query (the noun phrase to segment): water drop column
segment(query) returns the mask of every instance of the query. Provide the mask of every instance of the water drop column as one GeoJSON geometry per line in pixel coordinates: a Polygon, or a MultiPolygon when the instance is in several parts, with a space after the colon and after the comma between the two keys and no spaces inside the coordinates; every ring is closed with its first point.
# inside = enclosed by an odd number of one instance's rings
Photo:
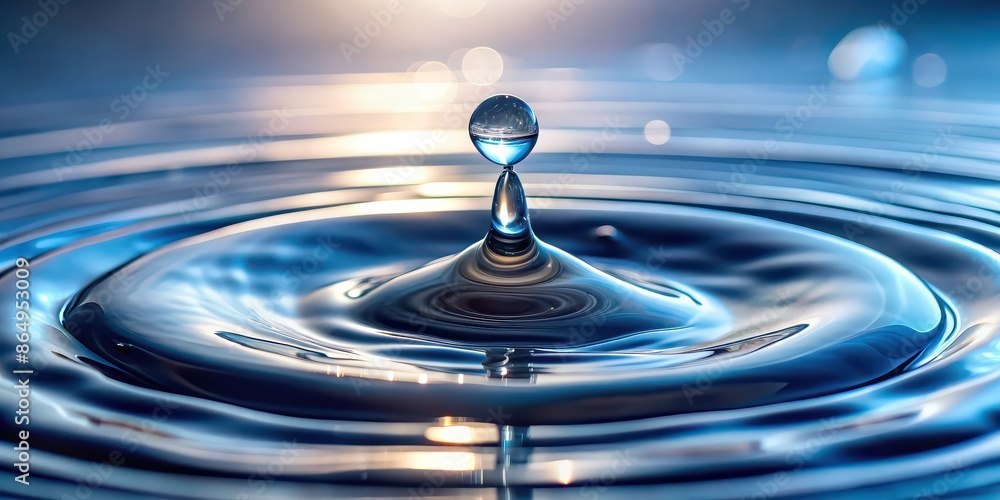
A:
{"type": "Polygon", "coordinates": [[[537,119],[529,106],[518,97],[507,94],[499,94],[486,99],[473,112],[469,126],[470,138],[479,152],[490,161],[504,167],[496,185],[493,201],[491,227],[486,240],[487,249],[503,256],[517,256],[530,252],[534,246],[534,239],[529,222],[526,198],[519,178],[513,169],[514,165],[528,156],[537,141],[538,133],[537,119]]]}

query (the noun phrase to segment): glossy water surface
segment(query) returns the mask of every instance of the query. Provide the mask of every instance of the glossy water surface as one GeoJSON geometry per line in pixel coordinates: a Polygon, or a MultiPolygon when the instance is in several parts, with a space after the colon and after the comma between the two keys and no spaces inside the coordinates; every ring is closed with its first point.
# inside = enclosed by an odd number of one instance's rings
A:
{"type": "MultiPolygon", "coordinates": [[[[147,107],[78,165],[67,164],[63,145],[86,129],[101,107],[71,117],[25,108],[22,129],[6,128],[1,139],[4,171],[0,290],[14,290],[14,259],[31,259],[34,386],[32,441],[41,497],[67,494],[115,449],[124,452],[125,464],[103,481],[102,498],[158,497],[166,491],[179,498],[331,496],[522,498],[625,498],[914,497],[941,482],[952,496],[989,497],[1000,476],[1000,393],[998,138],[1000,108],[993,104],[868,97],[840,91],[789,137],[775,124],[810,97],[810,89],[788,87],[655,85],[624,82],[573,82],[575,101],[532,101],[547,127],[535,153],[503,178],[471,148],[466,130],[445,128],[448,113],[472,113],[472,107],[410,99],[402,78],[373,87],[355,77],[318,83],[305,79],[239,82],[243,92],[188,91],[147,107]],[[515,183],[524,185],[530,215],[517,203],[491,208],[491,199],[515,183]],[[673,135],[661,146],[645,140],[643,126],[655,118],[669,121],[673,135]],[[361,102],[362,109],[342,110],[338,100],[361,102]],[[178,103],[213,103],[196,112],[178,103]]],[[[543,81],[552,96],[570,82],[543,81]]],[[[509,84],[513,92],[539,88],[533,83],[509,84]]],[[[15,362],[4,357],[5,379],[15,362]]],[[[12,318],[11,300],[0,306],[12,318]]]]}

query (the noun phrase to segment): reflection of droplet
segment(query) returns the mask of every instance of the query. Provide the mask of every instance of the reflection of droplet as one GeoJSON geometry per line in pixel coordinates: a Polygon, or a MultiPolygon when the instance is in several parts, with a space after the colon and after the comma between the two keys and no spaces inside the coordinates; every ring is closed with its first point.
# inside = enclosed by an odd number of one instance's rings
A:
{"type": "Polygon", "coordinates": [[[450,417],[442,417],[437,420],[436,425],[428,427],[423,434],[430,441],[447,444],[477,444],[496,443],[499,439],[499,430],[495,424],[466,421],[462,419],[454,419],[450,417]]]}
{"type": "Polygon", "coordinates": [[[453,74],[445,64],[437,61],[429,61],[420,65],[413,74],[413,80],[414,94],[422,100],[431,101],[444,100],[454,91],[455,83],[453,74]]]}
{"type": "Polygon", "coordinates": [[[612,239],[618,236],[618,230],[614,226],[608,225],[604,225],[595,229],[594,233],[596,237],[601,238],[607,238],[612,239]]]}
{"type": "Polygon", "coordinates": [[[489,97],[480,104],[473,113],[469,125],[470,136],[478,151],[489,160],[500,165],[511,166],[523,160],[530,152],[537,141],[538,133],[538,124],[532,109],[520,98],[507,94],[500,94],[489,97]]]}
{"type": "Polygon", "coordinates": [[[851,31],[832,51],[828,60],[828,66],[833,76],[841,80],[850,81],[880,78],[890,76],[898,67],[906,50],[906,43],[900,34],[888,26],[865,26],[851,31]]]}
{"type": "Polygon", "coordinates": [[[568,485],[572,480],[572,462],[568,460],[562,460],[557,462],[557,473],[559,482],[564,485],[568,485]]]}
{"type": "Polygon", "coordinates": [[[478,13],[486,4],[487,0],[434,0],[434,3],[446,14],[452,17],[459,18],[468,18],[478,13]]]}
{"type": "Polygon", "coordinates": [[[470,82],[479,85],[489,85],[494,83],[499,80],[503,72],[503,60],[499,53],[491,48],[487,47],[479,47],[469,50],[463,57],[461,66],[464,77],[470,82]]]}
{"type": "Polygon", "coordinates": [[[669,141],[671,134],[671,128],[664,120],[651,120],[644,126],[644,136],[649,143],[655,145],[662,145],[669,141]]]}
{"type": "Polygon", "coordinates": [[[928,53],[922,55],[915,60],[913,66],[913,79],[916,84],[921,86],[930,88],[935,87],[943,83],[947,77],[947,64],[939,55],[932,53],[928,53]]]}

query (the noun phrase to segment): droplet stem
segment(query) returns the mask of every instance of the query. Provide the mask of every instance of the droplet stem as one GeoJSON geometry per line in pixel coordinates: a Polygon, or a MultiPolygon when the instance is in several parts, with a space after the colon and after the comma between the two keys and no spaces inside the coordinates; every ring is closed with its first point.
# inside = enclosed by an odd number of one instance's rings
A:
{"type": "Polygon", "coordinates": [[[531,249],[534,237],[530,225],[527,202],[521,182],[511,165],[506,165],[496,184],[493,200],[492,211],[492,223],[486,242],[489,249],[501,255],[509,256],[522,254],[531,249]]]}

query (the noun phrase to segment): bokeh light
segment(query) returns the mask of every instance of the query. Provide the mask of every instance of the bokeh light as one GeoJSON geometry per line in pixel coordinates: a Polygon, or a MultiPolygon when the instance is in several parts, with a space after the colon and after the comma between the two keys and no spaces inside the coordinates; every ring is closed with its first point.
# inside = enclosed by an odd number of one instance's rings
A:
{"type": "Polygon", "coordinates": [[[943,58],[936,54],[932,53],[928,53],[922,55],[915,60],[913,64],[913,80],[917,85],[930,88],[939,86],[946,80],[948,71],[947,65],[943,58]]]}
{"type": "Polygon", "coordinates": [[[899,66],[906,51],[906,43],[902,36],[893,28],[881,25],[879,26],[866,26],[854,30],[844,37],[831,53],[828,60],[828,66],[831,73],[840,80],[849,81],[867,80],[891,76],[899,66]]]}
{"type": "Polygon", "coordinates": [[[662,145],[668,142],[671,136],[671,129],[668,123],[662,120],[651,120],[644,126],[644,137],[650,144],[657,145],[662,145]]]}
{"type": "Polygon", "coordinates": [[[479,85],[490,85],[496,83],[500,78],[503,72],[503,59],[499,53],[491,48],[487,47],[477,47],[466,52],[462,60],[461,65],[463,75],[467,81],[479,85]]]}

